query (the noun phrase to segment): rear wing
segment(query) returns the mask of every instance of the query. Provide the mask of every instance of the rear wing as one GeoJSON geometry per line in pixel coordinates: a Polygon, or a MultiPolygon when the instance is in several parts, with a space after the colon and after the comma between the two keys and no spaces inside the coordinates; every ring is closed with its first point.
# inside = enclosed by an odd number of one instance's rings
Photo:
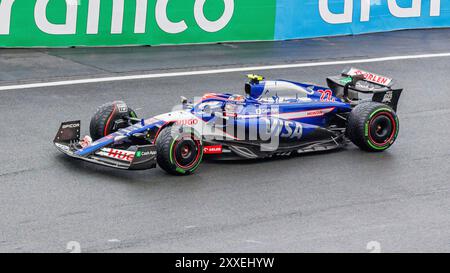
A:
{"type": "Polygon", "coordinates": [[[343,71],[341,75],[327,78],[327,84],[333,92],[335,96],[339,97],[349,102],[354,101],[358,101],[358,93],[373,94],[372,101],[387,104],[396,111],[399,99],[403,89],[401,88],[394,88],[394,82],[392,78],[369,72],[355,68],[350,68],[343,71]]]}

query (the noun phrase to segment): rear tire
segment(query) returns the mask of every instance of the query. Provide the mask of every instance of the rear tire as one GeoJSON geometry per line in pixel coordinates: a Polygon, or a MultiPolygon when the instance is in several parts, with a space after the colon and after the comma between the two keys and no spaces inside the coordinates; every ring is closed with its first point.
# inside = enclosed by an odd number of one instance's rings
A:
{"type": "Polygon", "coordinates": [[[387,105],[375,102],[367,102],[357,105],[352,111],[349,117],[347,127],[347,137],[358,147],[363,150],[371,152],[380,152],[385,150],[392,146],[398,136],[399,128],[399,120],[394,110],[387,105]]]}
{"type": "Polygon", "coordinates": [[[120,101],[113,102],[107,103],[98,108],[96,112],[93,116],[90,123],[90,133],[91,137],[94,141],[104,137],[116,131],[121,128],[116,128],[116,121],[122,119],[126,119],[130,117],[136,117],[135,112],[127,106],[124,102],[120,101]]]}
{"type": "Polygon", "coordinates": [[[200,139],[193,133],[191,129],[182,127],[165,127],[159,134],[156,142],[157,150],[157,162],[160,167],[167,172],[174,175],[190,175],[196,170],[202,161],[203,153],[203,147],[200,139]]]}

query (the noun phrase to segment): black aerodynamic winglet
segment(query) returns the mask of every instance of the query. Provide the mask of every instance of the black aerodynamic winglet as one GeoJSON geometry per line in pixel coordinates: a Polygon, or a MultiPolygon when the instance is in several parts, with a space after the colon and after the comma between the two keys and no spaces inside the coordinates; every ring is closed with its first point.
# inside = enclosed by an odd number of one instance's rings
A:
{"type": "Polygon", "coordinates": [[[78,121],[70,121],[61,123],[60,127],[54,139],[54,143],[65,143],[78,142],[80,139],[80,133],[81,123],[78,119],[78,121]]]}

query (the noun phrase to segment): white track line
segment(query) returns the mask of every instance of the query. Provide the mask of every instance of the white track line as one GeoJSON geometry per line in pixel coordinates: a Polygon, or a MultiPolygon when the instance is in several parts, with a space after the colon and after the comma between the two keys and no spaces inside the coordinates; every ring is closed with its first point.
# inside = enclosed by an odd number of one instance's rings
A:
{"type": "Polygon", "coordinates": [[[135,80],[173,77],[202,75],[228,73],[250,71],[271,70],[280,69],[299,68],[349,64],[368,63],[402,60],[431,58],[450,57],[450,53],[439,53],[435,54],[428,54],[384,57],[336,61],[317,62],[293,64],[261,66],[243,67],[233,68],[209,70],[191,71],[167,73],[148,74],[110,77],[95,78],[74,80],[36,83],[18,85],[0,86],[0,91],[22,89],[62,86],[94,83],[135,80]]]}

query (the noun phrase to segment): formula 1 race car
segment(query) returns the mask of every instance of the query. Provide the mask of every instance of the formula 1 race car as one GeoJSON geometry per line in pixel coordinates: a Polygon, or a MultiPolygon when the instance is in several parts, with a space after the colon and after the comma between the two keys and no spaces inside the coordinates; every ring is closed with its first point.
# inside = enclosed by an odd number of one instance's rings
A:
{"type": "Polygon", "coordinates": [[[209,93],[194,102],[190,102],[182,96],[182,103],[177,110],[147,119],[139,119],[135,112],[123,102],[119,101],[105,104],[98,108],[90,123],[90,135],[80,139],[80,121],[63,122],[53,142],[61,152],[78,159],[119,169],[138,170],[154,168],[157,164],[168,173],[178,175],[188,175],[196,170],[204,158],[210,158],[227,160],[238,159],[256,159],[336,149],[344,146],[350,141],[363,150],[371,152],[379,152],[388,149],[396,140],[399,130],[399,123],[396,111],[402,89],[393,88],[393,79],[354,68],[350,68],[344,71],[341,75],[327,78],[328,88],[306,83],[300,83],[282,80],[272,81],[265,81],[262,76],[248,74],[249,82],[245,84],[245,95],[225,93],[209,93]]]}

